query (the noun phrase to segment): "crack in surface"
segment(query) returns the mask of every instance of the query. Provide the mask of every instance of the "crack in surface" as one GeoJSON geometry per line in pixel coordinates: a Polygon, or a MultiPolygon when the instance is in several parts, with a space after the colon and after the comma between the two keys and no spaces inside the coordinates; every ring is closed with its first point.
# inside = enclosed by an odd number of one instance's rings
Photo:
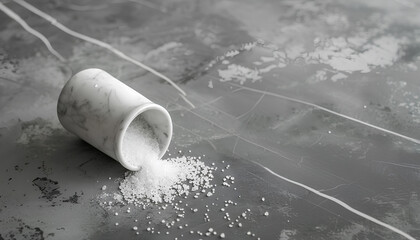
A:
{"type": "Polygon", "coordinates": [[[27,24],[25,20],[23,20],[20,16],[0,2],[0,10],[14,20],[19,24],[29,33],[41,40],[50,52],[52,54],[60,60],[60,61],[64,62],[66,59],[53,48],[49,40],[41,33],[31,27],[27,24]]]}

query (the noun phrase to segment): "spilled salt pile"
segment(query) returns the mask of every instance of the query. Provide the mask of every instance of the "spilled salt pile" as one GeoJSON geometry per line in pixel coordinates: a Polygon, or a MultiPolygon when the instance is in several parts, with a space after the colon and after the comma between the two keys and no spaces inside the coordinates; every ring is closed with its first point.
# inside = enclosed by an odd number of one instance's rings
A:
{"type": "Polygon", "coordinates": [[[164,160],[159,160],[159,142],[153,130],[146,120],[140,115],[131,123],[126,132],[123,141],[122,153],[125,159],[130,165],[140,169],[136,172],[129,172],[120,184],[119,188],[125,201],[136,205],[144,205],[150,203],[169,203],[173,201],[176,196],[187,196],[191,192],[206,189],[212,187],[210,183],[213,177],[212,173],[213,169],[205,165],[199,158],[191,157],[184,157],[172,158],[164,160]]]}
{"type": "Polygon", "coordinates": [[[148,159],[144,163],[139,171],[126,174],[125,178],[120,184],[119,188],[126,202],[136,205],[144,205],[150,203],[170,203],[178,196],[188,196],[191,192],[211,188],[211,180],[213,179],[212,168],[206,165],[196,157],[189,157],[184,156],[176,158],[171,158],[164,160],[156,160],[148,159]]]}
{"type": "MultiPolygon", "coordinates": [[[[124,158],[131,164],[139,167],[139,171],[126,173],[124,178],[119,183],[119,193],[101,193],[101,205],[107,209],[114,209],[115,220],[114,225],[120,226],[118,219],[121,205],[130,204],[143,209],[147,206],[153,207],[157,205],[162,210],[172,205],[176,219],[162,218],[159,211],[155,217],[160,218],[152,225],[151,216],[145,216],[149,226],[142,230],[137,225],[137,218],[131,229],[139,236],[141,231],[146,231],[151,234],[161,234],[162,227],[166,228],[166,235],[178,233],[168,230],[176,227],[178,231],[189,227],[188,223],[184,224],[181,220],[199,212],[205,211],[203,221],[207,223],[211,221],[209,213],[212,207],[218,208],[229,227],[233,227],[237,223],[242,228],[241,219],[246,220],[250,210],[238,215],[236,219],[232,219],[228,212],[229,208],[236,206],[238,203],[231,200],[224,200],[222,209],[214,201],[211,205],[205,205],[205,209],[190,207],[179,198],[197,199],[201,196],[210,199],[214,198],[216,202],[220,199],[215,196],[217,184],[212,184],[217,168],[214,162],[209,167],[202,161],[201,157],[185,156],[174,157],[163,160],[159,160],[159,142],[150,125],[143,118],[138,117],[129,127],[124,138],[123,147],[124,158]]],[[[210,227],[206,232],[190,230],[189,233],[200,236],[217,236],[222,239],[227,237],[226,233],[217,231],[210,227]]],[[[219,187],[231,187],[234,183],[235,178],[230,175],[225,175],[219,187]]],[[[221,169],[219,174],[229,170],[230,165],[228,164],[221,169]]],[[[103,192],[108,189],[105,184],[101,188],[103,192]]],[[[132,211],[129,206],[126,211],[129,215],[132,211]]],[[[248,230],[248,235],[257,236],[248,230]]],[[[181,238],[185,236],[181,234],[181,238]]]]}
{"type": "MultiPolygon", "coordinates": [[[[102,189],[103,193],[99,196],[100,205],[112,213],[114,227],[130,224],[130,230],[136,235],[145,234],[170,235],[172,239],[202,239],[202,237],[211,237],[221,239],[228,239],[239,231],[245,236],[251,236],[257,240],[261,239],[253,227],[257,217],[269,217],[269,213],[264,206],[264,213],[261,208],[253,211],[249,208],[245,209],[238,201],[243,201],[241,194],[236,195],[237,201],[233,198],[225,198],[234,196],[237,189],[235,185],[236,178],[230,174],[230,165],[223,160],[217,164],[213,162],[208,166],[204,163],[204,155],[196,157],[184,156],[175,157],[161,160],[146,159],[138,172],[128,172],[123,179],[119,181],[119,192],[115,192],[103,185],[102,189]],[[134,217],[134,222],[126,221],[127,217],[134,217]],[[218,194],[219,189],[223,192],[229,191],[229,194],[218,194]],[[144,212],[145,208],[149,206],[151,211],[144,212]],[[216,225],[210,225],[215,221],[216,225]],[[217,184],[213,182],[218,180],[217,184]]],[[[255,199],[261,205],[260,201],[266,201],[265,197],[255,199]]]]}
{"type": "Polygon", "coordinates": [[[135,168],[139,168],[140,166],[147,165],[146,162],[151,162],[155,161],[159,159],[159,144],[156,136],[153,130],[146,120],[140,115],[129,125],[123,139],[122,149],[122,153],[127,163],[135,168]]]}

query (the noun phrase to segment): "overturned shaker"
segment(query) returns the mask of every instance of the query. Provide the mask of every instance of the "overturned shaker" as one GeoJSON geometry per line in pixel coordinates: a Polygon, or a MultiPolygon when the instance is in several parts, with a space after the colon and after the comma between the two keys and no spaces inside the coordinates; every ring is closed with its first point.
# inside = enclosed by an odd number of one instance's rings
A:
{"type": "Polygon", "coordinates": [[[59,97],[57,107],[58,118],[65,129],[78,136],[96,148],[119,162],[126,168],[133,171],[141,169],[143,158],[151,156],[135,157],[141,154],[148,154],[156,152],[156,158],[160,159],[168,148],[172,135],[172,120],[166,109],[150,100],[101,69],[86,69],[74,75],[64,86],[59,97]]]}

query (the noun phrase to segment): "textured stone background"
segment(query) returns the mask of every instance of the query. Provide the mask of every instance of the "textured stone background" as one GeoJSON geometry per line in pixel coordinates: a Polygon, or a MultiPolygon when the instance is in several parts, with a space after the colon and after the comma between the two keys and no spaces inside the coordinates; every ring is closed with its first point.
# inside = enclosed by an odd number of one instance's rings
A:
{"type": "Polygon", "coordinates": [[[141,0],[119,1],[43,1],[29,2],[70,28],[105,42],[173,79],[186,92],[189,103],[182,98],[176,90],[155,76],[101,48],[66,34],[46,21],[12,1],[2,1],[4,5],[16,12],[31,26],[46,36],[53,46],[66,60],[60,61],[50,53],[41,41],[23,29],[19,24],[0,11],[0,158],[2,162],[0,173],[0,239],[138,239],[132,230],[133,219],[139,219],[140,239],[197,239],[198,235],[188,235],[190,229],[205,231],[209,226],[226,233],[228,239],[245,239],[247,229],[264,239],[405,239],[389,230],[370,222],[325,199],[270,174],[261,165],[280,175],[310,186],[338,199],[363,212],[404,231],[420,239],[420,148],[416,139],[420,139],[419,67],[420,63],[420,3],[416,1],[396,0],[392,1],[193,1],[175,0],[161,1],[141,0]],[[170,111],[174,124],[174,135],[169,153],[176,154],[180,149],[192,155],[205,155],[204,162],[221,167],[230,164],[230,169],[216,174],[216,183],[228,173],[236,178],[235,190],[219,187],[212,199],[185,199],[186,203],[199,208],[214,202],[220,205],[211,210],[212,223],[204,223],[202,214],[189,214],[181,222],[190,224],[188,229],[171,229],[169,235],[151,234],[145,231],[150,220],[159,228],[160,219],[176,219],[172,209],[133,210],[116,218],[112,212],[125,210],[127,206],[116,205],[105,207],[100,203],[107,200],[100,187],[108,185],[107,193],[114,193],[125,171],[119,164],[67,132],[60,126],[55,112],[58,95],[62,87],[72,74],[89,67],[102,68],[170,111]],[[245,209],[250,208],[253,214],[243,228],[229,228],[218,208],[228,199],[236,199],[239,206],[230,210],[231,215],[239,214],[245,209]],[[406,136],[402,138],[368,126],[364,122],[406,136]],[[349,117],[344,118],[318,108],[323,107],[349,117]],[[271,215],[267,218],[260,214],[268,210],[271,215]],[[285,100],[285,95],[301,102],[285,100]],[[257,40],[263,40],[264,44],[251,44],[257,40]]]}

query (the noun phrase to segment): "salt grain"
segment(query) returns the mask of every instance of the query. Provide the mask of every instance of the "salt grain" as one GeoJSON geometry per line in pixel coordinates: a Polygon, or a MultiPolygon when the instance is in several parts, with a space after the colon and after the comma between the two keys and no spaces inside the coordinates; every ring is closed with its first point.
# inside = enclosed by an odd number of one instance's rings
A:
{"type": "MultiPolygon", "coordinates": [[[[133,203],[134,205],[145,204],[144,200],[148,200],[152,203],[172,203],[176,196],[187,196],[192,191],[201,191],[213,187],[210,183],[213,178],[212,173],[213,169],[207,166],[201,161],[194,157],[187,157],[183,156],[176,158],[171,158],[164,160],[148,160],[144,161],[142,167],[138,172],[128,173],[123,181],[121,182],[119,187],[124,198],[129,203],[133,203]],[[200,174],[205,170],[206,174],[200,174]]],[[[198,199],[198,194],[193,197],[198,199]]]]}
{"type": "Polygon", "coordinates": [[[133,167],[138,168],[142,166],[147,162],[155,161],[159,159],[159,143],[157,137],[156,137],[152,128],[146,120],[140,115],[129,125],[123,139],[122,150],[122,154],[127,163],[133,167]]]}

